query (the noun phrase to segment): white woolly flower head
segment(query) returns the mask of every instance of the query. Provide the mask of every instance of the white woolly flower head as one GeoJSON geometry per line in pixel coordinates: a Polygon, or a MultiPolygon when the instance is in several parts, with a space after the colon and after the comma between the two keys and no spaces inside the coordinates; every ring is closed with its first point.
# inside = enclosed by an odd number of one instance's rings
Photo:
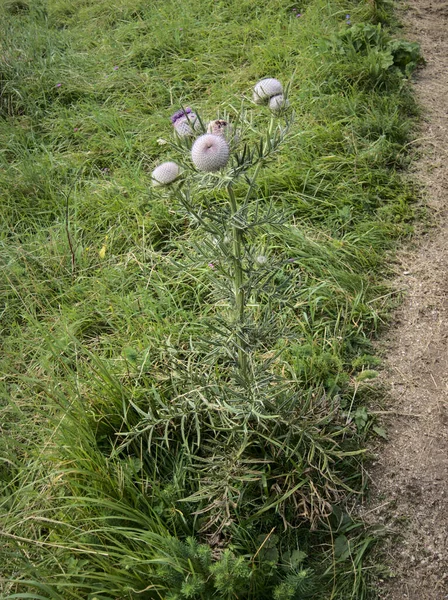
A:
{"type": "Polygon", "coordinates": [[[267,103],[272,96],[275,96],[283,93],[283,87],[281,83],[277,79],[273,78],[266,78],[259,81],[254,87],[253,99],[255,103],[260,104],[267,103]]]}
{"type": "Polygon", "coordinates": [[[182,137],[193,136],[195,132],[201,130],[201,125],[199,119],[190,107],[186,107],[185,109],[182,109],[173,114],[171,118],[171,121],[176,132],[178,136],[182,137]]]}
{"type": "Polygon", "coordinates": [[[198,170],[208,172],[218,171],[226,165],[229,159],[230,153],[229,145],[222,135],[204,134],[196,139],[191,150],[191,155],[193,163],[198,170]]]}
{"type": "Polygon", "coordinates": [[[175,131],[178,136],[183,137],[192,136],[201,129],[201,125],[199,121],[194,114],[193,119],[185,117],[177,120],[174,126],[175,131]]]}
{"type": "Polygon", "coordinates": [[[287,109],[290,105],[290,103],[288,99],[282,94],[278,94],[270,98],[269,103],[269,108],[274,112],[281,112],[287,109]]]}
{"type": "Polygon", "coordinates": [[[173,182],[179,176],[180,170],[178,165],[174,162],[169,161],[161,164],[153,170],[151,175],[153,184],[155,186],[167,185],[173,182]]]}

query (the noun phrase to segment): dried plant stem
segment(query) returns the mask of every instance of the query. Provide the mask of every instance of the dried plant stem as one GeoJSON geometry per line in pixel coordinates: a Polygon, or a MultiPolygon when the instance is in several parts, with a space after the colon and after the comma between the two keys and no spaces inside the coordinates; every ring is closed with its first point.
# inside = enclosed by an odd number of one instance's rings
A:
{"type": "MultiPolygon", "coordinates": [[[[244,273],[242,263],[243,231],[234,224],[232,224],[233,246],[234,276],[235,310],[235,323],[239,328],[243,327],[245,315],[244,273]]],[[[241,336],[237,336],[238,356],[238,368],[242,377],[246,379],[247,371],[247,354],[244,340],[241,336]]],[[[238,205],[231,183],[227,188],[228,192],[232,218],[238,211],[238,205]]]]}

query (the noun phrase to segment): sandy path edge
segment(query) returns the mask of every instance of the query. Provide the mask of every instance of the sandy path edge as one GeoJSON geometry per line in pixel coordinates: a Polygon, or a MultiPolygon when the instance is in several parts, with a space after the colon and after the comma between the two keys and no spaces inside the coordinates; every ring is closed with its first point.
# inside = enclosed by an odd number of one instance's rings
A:
{"type": "Polygon", "coordinates": [[[394,323],[385,339],[381,343],[387,354],[385,379],[393,394],[389,410],[420,415],[416,417],[393,416],[388,421],[389,442],[383,445],[369,473],[371,480],[371,497],[366,509],[369,520],[384,523],[387,533],[387,563],[395,576],[381,584],[380,597],[386,600],[448,600],[448,3],[437,0],[410,0],[406,6],[403,17],[406,24],[406,38],[419,41],[428,65],[416,75],[415,90],[426,115],[422,130],[421,157],[414,166],[416,178],[424,186],[428,205],[434,212],[437,226],[417,241],[417,249],[401,254],[397,287],[406,290],[406,299],[396,314],[394,323]]]}

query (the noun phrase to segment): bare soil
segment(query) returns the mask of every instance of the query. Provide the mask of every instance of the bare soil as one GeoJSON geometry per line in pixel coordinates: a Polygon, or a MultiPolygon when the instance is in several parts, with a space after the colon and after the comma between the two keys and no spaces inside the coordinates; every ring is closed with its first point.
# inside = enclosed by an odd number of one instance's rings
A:
{"type": "Polygon", "coordinates": [[[379,449],[377,459],[370,471],[372,496],[365,514],[374,522],[383,521],[388,535],[386,562],[394,575],[381,583],[380,597],[386,600],[448,600],[448,2],[437,0],[410,0],[405,9],[406,37],[419,41],[428,65],[416,75],[415,89],[426,116],[421,135],[420,158],[415,165],[415,177],[422,184],[428,205],[434,217],[435,227],[416,240],[416,247],[403,253],[400,257],[397,287],[406,290],[406,299],[396,314],[394,324],[383,343],[388,355],[385,378],[393,393],[387,425],[390,440],[379,449]]]}

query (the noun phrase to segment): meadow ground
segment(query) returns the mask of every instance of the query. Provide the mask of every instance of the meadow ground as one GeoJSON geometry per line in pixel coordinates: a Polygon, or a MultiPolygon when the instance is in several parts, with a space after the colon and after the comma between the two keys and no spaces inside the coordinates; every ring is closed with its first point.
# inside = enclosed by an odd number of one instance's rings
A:
{"type": "Polygon", "coordinates": [[[0,123],[2,218],[0,226],[1,346],[1,579],[3,598],[65,599],[198,598],[363,600],[375,594],[371,575],[379,570],[364,562],[377,537],[351,514],[365,488],[366,437],[388,435],[378,420],[383,394],[376,380],[380,363],[372,342],[397,302],[390,259],[399,242],[412,234],[415,217],[420,215],[416,189],[407,175],[418,111],[408,79],[421,60],[418,45],[405,40],[388,2],[271,1],[265,7],[250,0],[129,1],[3,0],[1,15],[0,123]],[[226,168],[217,175],[200,175],[189,160],[190,141],[174,142],[171,114],[191,105],[205,121],[225,116],[241,137],[226,168]],[[288,93],[291,110],[279,116],[252,102],[253,84],[266,75],[279,77],[288,93]],[[182,178],[170,188],[153,188],[150,175],[156,164],[174,157],[182,162],[182,178]]]}

